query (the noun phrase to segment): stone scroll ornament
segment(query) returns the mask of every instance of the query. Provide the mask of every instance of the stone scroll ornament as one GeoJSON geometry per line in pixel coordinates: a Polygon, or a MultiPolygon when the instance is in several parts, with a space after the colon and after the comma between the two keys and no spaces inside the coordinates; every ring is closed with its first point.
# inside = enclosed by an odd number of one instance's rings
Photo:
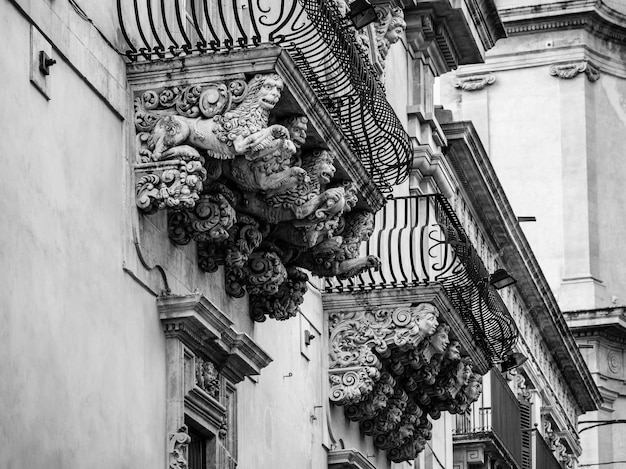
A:
{"type": "Polygon", "coordinates": [[[425,447],[427,441],[431,439],[432,419],[438,419],[443,411],[464,414],[482,393],[482,376],[474,373],[471,360],[462,356],[459,342],[450,338],[450,326],[439,322],[439,311],[430,303],[423,304],[371,311],[337,312],[330,314],[330,399],[334,404],[343,406],[345,415],[349,420],[358,422],[362,433],[371,436],[376,447],[386,451],[390,461],[399,462],[414,459],[425,447]]]}
{"type": "Polygon", "coordinates": [[[271,114],[281,97],[285,85],[278,74],[258,74],[248,81],[241,79],[212,83],[170,87],[142,92],[135,99],[136,156],[135,173],[137,206],[143,213],[151,214],[164,209],[168,210],[168,234],[173,243],[180,245],[196,242],[199,268],[208,273],[224,266],[227,294],[236,297],[249,296],[252,317],[259,322],[265,318],[286,319],[297,314],[305,293],[308,277],[300,268],[309,269],[314,275],[347,278],[380,265],[374,256],[358,257],[360,244],[372,234],[373,214],[362,210],[356,211],[357,192],[353,182],[335,179],[334,153],[326,148],[306,146],[308,119],[304,116],[294,115],[277,122],[271,114]]]}
{"type": "Polygon", "coordinates": [[[368,310],[356,312],[335,312],[330,315],[330,360],[331,402],[340,405],[356,404],[367,399],[368,395],[373,391],[375,383],[379,381],[384,359],[391,357],[393,350],[406,350],[415,348],[429,336],[435,333],[438,323],[439,312],[432,304],[424,303],[417,306],[405,306],[391,309],[368,310]]]}
{"type": "Polygon", "coordinates": [[[581,73],[585,74],[590,82],[594,82],[600,79],[600,72],[598,68],[590,62],[586,61],[563,64],[554,64],[550,66],[549,71],[550,75],[563,79],[573,79],[581,73]]]}

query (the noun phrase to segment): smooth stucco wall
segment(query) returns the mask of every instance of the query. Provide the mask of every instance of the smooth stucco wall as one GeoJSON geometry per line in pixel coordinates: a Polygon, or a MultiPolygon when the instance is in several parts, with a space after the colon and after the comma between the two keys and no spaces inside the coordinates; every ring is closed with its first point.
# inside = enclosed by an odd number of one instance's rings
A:
{"type": "Polygon", "coordinates": [[[51,68],[51,101],[47,101],[29,82],[30,34],[29,24],[9,2],[0,2],[0,29],[6,45],[0,51],[0,121],[3,127],[0,149],[4,177],[0,189],[0,277],[4,292],[0,296],[0,356],[0,451],[4,468],[165,467],[165,379],[164,340],[151,295],[127,278],[122,269],[121,231],[123,123],[56,53],[57,64],[51,68]]]}
{"type": "MultiPolygon", "coordinates": [[[[549,71],[550,59],[523,53],[524,48],[532,50],[548,42],[550,36],[535,38],[511,38],[500,41],[493,51],[493,64],[488,60],[482,70],[495,69],[496,82],[481,90],[469,92],[454,88],[452,73],[443,79],[441,88],[442,105],[453,110],[455,119],[473,120],[517,216],[536,216],[537,222],[522,223],[522,227],[549,283],[563,310],[572,310],[603,307],[623,303],[626,286],[626,273],[615,260],[626,257],[626,247],[621,239],[626,229],[626,220],[620,215],[625,199],[621,186],[626,174],[626,166],[622,164],[620,153],[626,128],[626,112],[622,104],[626,96],[626,79],[604,71],[597,82],[590,82],[583,73],[569,80],[551,76],[549,71]]],[[[563,38],[562,43],[574,43],[583,39],[563,38]]]]}

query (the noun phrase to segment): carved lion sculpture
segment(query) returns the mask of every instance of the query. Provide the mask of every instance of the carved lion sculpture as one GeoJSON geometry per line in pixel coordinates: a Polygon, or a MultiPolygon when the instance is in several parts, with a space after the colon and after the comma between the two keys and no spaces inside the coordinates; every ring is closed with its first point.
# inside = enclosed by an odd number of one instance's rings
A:
{"type": "Polygon", "coordinates": [[[192,118],[175,115],[168,115],[159,119],[152,130],[148,143],[153,149],[153,159],[158,160],[179,157],[194,158],[199,156],[198,150],[205,150],[208,156],[218,159],[232,159],[237,155],[243,155],[249,152],[259,151],[270,146],[281,144],[277,140],[290,138],[288,130],[283,125],[268,125],[269,114],[279,101],[284,85],[282,79],[276,74],[256,75],[249,83],[245,98],[238,107],[221,115],[216,115],[212,118],[192,118]]]}

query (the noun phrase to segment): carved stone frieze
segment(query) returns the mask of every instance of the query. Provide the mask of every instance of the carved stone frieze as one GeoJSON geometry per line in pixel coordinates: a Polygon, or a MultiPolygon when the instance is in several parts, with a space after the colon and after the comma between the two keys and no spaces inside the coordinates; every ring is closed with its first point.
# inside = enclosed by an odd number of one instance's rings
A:
{"type": "Polygon", "coordinates": [[[357,203],[357,191],[354,182],[336,179],[335,154],[317,142],[307,145],[308,117],[296,114],[276,119],[271,113],[280,100],[285,84],[278,74],[258,74],[248,81],[240,78],[218,82],[175,86],[141,92],[135,99],[135,120],[137,148],[135,169],[137,206],[145,214],[168,208],[168,233],[172,243],[184,245],[196,240],[199,267],[206,272],[215,272],[220,266],[224,267],[227,293],[235,297],[250,295],[251,313],[256,321],[267,318],[285,319],[296,315],[306,288],[307,276],[298,267],[308,269],[315,275],[348,278],[370,268],[379,268],[379,260],[373,256],[358,258],[360,243],[370,237],[372,230],[372,214],[363,210],[352,212],[357,203]]]}
{"type": "Polygon", "coordinates": [[[494,83],[496,79],[495,75],[492,73],[486,73],[488,74],[475,75],[463,77],[457,77],[454,82],[454,86],[457,88],[461,88],[464,91],[475,91],[484,89],[485,87],[494,83]]]}
{"type": "Polygon", "coordinates": [[[589,61],[582,61],[578,62],[565,64],[554,64],[550,66],[549,71],[550,75],[565,79],[572,79],[581,73],[585,74],[590,82],[596,82],[600,77],[600,72],[598,68],[589,61]]]}

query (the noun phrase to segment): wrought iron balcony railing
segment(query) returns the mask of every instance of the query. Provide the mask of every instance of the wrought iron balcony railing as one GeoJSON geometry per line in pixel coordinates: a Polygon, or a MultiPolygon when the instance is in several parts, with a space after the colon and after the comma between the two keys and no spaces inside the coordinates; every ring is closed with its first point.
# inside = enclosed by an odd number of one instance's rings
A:
{"type": "Polygon", "coordinates": [[[487,281],[489,274],[448,201],[440,194],[419,196],[399,197],[389,201],[376,216],[374,233],[362,248],[363,254],[372,254],[381,258],[382,266],[378,272],[370,271],[345,281],[334,278],[327,279],[327,291],[341,291],[398,288],[434,284],[440,284],[468,327],[476,342],[487,355],[493,364],[499,361],[511,348],[515,342],[518,332],[513,320],[499,295],[487,281]]]}
{"type": "Polygon", "coordinates": [[[208,54],[255,47],[270,44],[278,45],[288,52],[308,82],[346,137],[352,150],[361,160],[381,190],[388,191],[392,185],[406,181],[412,151],[409,137],[395,113],[386,99],[384,90],[367,58],[357,45],[355,33],[333,2],[322,0],[147,0],[117,1],[119,22],[122,34],[128,45],[127,56],[131,61],[160,59],[168,57],[208,54]]]}

